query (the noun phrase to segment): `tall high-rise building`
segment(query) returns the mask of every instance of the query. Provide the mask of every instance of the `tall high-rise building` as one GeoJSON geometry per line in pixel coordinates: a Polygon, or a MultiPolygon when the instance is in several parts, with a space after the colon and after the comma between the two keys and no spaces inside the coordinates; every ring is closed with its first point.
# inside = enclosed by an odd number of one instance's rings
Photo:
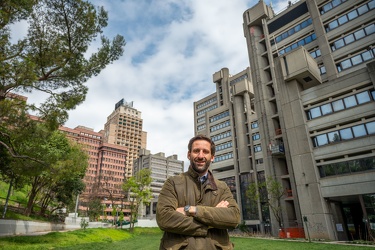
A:
{"type": "Polygon", "coordinates": [[[145,169],[149,169],[151,173],[152,183],[151,181],[152,200],[149,205],[145,206],[146,207],[142,210],[140,215],[153,218],[156,213],[156,206],[159,194],[165,181],[166,181],[168,177],[180,174],[184,171],[184,161],[178,160],[177,155],[165,156],[165,153],[160,152],[156,154],[151,154],[150,150],[141,149],[139,153],[139,157],[134,161],[133,170],[135,176],[140,170],[145,169]]]}
{"type": "Polygon", "coordinates": [[[124,197],[124,193],[122,189],[122,185],[125,177],[125,163],[127,155],[127,148],[123,146],[105,143],[103,141],[103,131],[97,132],[90,128],[82,126],[79,126],[73,129],[66,127],[60,127],[59,130],[64,132],[71,139],[82,145],[89,157],[88,162],[88,167],[85,176],[83,180],[86,185],[84,192],[80,196],[79,207],[80,205],[80,210],[86,211],[90,205],[88,204],[94,200],[99,200],[101,204],[106,206],[102,215],[102,219],[106,217],[113,220],[112,215],[113,205],[122,206],[122,210],[127,218],[130,211],[129,208],[125,209],[124,197]]]}
{"type": "MultiPolygon", "coordinates": [[[[280,199],[282,211],[281,224],[283,228],[304,228],[305,235],[313,238],[337,240],[365,239],[374,228],[375,222],[375,64],[375,0],[346,1],[342,0],[302,0],[294,3],[290,2],[287,8],[276,15],[271,7],[261,1],[243,13],[243,27],[247,45],[251,72],[250,76],[254,87],[254,105],[258,121],[261,145],[269,145],[269,149],[262,148],[264,175],[276,179],[286,191],[285,195],[280,199]]],[[[272,231],[276,234],[279,228],[275,217],[270,213],[272,231]]],[[[268,215],[259,210],[259,220],[262,224],[268,215]]],[[[263,181],[253,173],[250,180],[256,182],[263,181]]]]}
{"type": "Polygon", "coordinates": [[[144,131],[142,131],[143,125],[143,121],[141,117],[141,112],[133,107],[133,102],[127,103],[123,99],[115,104],[115,110],[108,116],[107,121],[105,125],[104,132],[104,142],[108,143],[127,147],[128,153],[126,163],[125,177],[132,177],[133,164],[134,160],[138,158],[140,149],[145,149],[147,145],[147,133],[144,131]]]}
{"type": "Polygon", "coordinates": [[[258,126],[257,118],[254,107],[254,93],[252,84],[250,80],[251,73],[250,67],[234,75],[230,75],[228,68],[224,68],[213,74],[213,81],[216,87],[216,92],[198,101],[194,102],[194,114],[195,134],[204,134],[208,136],[215,142],[216,150],[214,161],[210,167],[215,177],[227,183],[239,205],[241,212],[242,219],[247,225],[257,227],[260,225],[259,217],[254,212],[254,208],[246,196],[246,191],[250,182],[251,174],[264,171],[263,162],[262,148],[258,126]]]}

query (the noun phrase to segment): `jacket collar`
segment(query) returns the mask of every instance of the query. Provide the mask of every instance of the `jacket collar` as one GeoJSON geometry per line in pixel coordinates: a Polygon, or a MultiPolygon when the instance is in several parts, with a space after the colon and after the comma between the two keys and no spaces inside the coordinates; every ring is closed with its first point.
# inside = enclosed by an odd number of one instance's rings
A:
{"type": "MultiPolygon", "coordinates": [[[[210,185],[212,190],[217,190],[217,186],[212,173],[209,169],[208,171],[207,180],[206,179],[205,185],[210,185]]],[[[199,182],[198,177],[199,179],[199,175],[190,165],[188,171],[189,176],[195,180],[195,181],[199,182]]]]}

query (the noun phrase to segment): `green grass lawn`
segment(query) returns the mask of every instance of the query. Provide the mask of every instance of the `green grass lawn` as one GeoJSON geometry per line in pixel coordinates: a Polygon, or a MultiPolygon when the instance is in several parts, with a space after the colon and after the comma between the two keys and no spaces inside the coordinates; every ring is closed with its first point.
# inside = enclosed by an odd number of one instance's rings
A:
{"type": "MultiPolygon", "coordinates": [[[[14,250],[45,249],[74,249],[95,250],[103,249],[118,250],[122,249],[131,250],[153,250],[158,249],[160,240],[162,233],[159,228],[136,228],[132,234],[127,230],[98,228],[96,229],[83,229],[67,232],[53,232],[45,235],[33,236],[22,236],[0,237],[0,249],[14,250]]],[[[339,250],[364,249],[370,249],[370,246],[359,246],[310,242],[303,242],[292,240],[265,239],[259,238],[247,238],[233,237],[232,240],[235,244],[235,249],[278,250],[300,250],[309,249],[339,250]]]]}

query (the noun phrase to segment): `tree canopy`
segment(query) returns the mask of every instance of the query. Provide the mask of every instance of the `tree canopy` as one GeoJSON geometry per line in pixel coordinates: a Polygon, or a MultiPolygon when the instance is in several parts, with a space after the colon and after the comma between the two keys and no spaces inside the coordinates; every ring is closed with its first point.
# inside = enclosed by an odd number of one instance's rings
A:
{"type": "Polygon", "coordinates": [[[67,143],[63,136],[54,131],[68,120],[68,112],[84,101],[88,90],[87,81],[98,74],[107,66],[122,56],[125,44],[123,36],[117,35],[110,39],[103,34],[108,20],[108,14],[103,7],[97,7],[85,0],[1,0],[0,5],[0,172],[2,180],[10,183],[10,187],[20,187],[27,184],[37,188],[30,193],[29,203],[31,207],[36,197],[45,204],[51,205],[48,201],[52,199],[58,203],[70,202],[72,195],[83,189],[82,180],[87,163],[87,157],[82,157],[81,149],[67,143]],[[28,103],[20,96],[31,93],[42,96],[39,103],[28,103]],[[13,29],[18,22],[27,25],[27,34],[23,37],[17,38],[19,30],[13,29]],[[38,118],[31,119],[30,113],[35,114],[38,118]],[[68,188],[64,194],[61,189],[68,188]],[[42,192],[44,196],[37,197],[42,192]]]}
{"type": "Polygon", "coordinates": [[[26,1],[6,0],[0,2],[0,106],[9,92],[26,93],[38,92],[47,97],[42,104],[29,104],[29,108],[37,112],[37,115],[54,127],[64,123],[68,118],[68,111],[74,108],[85,100],[88,87],[84,85],[88,79],[99,74],[106,66],[119,58],[123,53],[125,41],[121,35],[117,35],[111,40],[103,34],[103,29],[107,26],[108,14],[102,7],[95,7],[90,2],[81,0],[32,0],[26,1]],[[28,31],[25,37],[15,42],[11,39],[14,32],[12,25],[21,20],[26,20],[28,24],[28,31]],[[88,54],[90,46],[94,45],[95,39],[100,40],[101,44],[95,53],[88,54]]]}
{"type": "Polygon", "coordinates": [[[151,173],[150,169],[141,169],[136,175],[126,179],[123,185],[123,190],[128,193],[128,199],[130,202],[130,229],[133,230],[134,226],[134,222],[138,219],[138,215],[140,206],[144,204],[148,204],[151,200],[152,196],[152,192],[150,187],[151,181],[152,183],[151,173]]]}

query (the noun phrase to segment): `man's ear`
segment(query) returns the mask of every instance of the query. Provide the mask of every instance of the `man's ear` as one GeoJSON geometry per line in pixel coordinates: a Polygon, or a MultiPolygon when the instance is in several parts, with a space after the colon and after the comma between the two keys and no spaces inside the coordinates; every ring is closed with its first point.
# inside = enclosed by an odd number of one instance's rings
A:
{"type": "Polygon", "coordinates": [[[211,158],[211,162],[213,162],[215,157],[213,155],[211,158]]]}
{"type": "Polygon", "coordinates": [[[187,157],[190,161],[190,152],[187,152],[187,157]]]}

